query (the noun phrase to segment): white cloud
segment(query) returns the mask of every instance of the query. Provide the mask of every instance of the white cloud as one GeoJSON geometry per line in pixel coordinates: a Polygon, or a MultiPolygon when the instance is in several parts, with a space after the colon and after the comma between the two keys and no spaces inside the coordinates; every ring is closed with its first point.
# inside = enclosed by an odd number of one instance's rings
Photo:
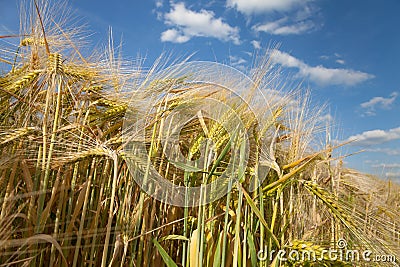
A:
{"type": "Polygon", "coordinates": [[[289,10],[298,5],[301,5],[308,1],[302,0],[227,0],[227,6],[237,9],[238,11],[248,15],[273,11],[285,11],[289,10]]]}
{"type": "Polygon", "coordinates": [[[303,62],[287,53],[274,49],[271,54],[272,60],[276,63],[280,64],[285,67],[290,67],[302,69],[308,66],[303,62]]]}
{"type": "Polygon", "coordinates": [[[170,42],[178,43],[182,43],[186,42],[190,40],[190,37],[185,35],[180,34],[178,30],[174,29],[169,29],[161,33],[161,41],[165,42],[169,41],[170,42]]]}
{"type": "Polygon", "coordinates": [[[163,7],[163,1],[161,0],[157,0],[156,3],[156,8],[159,8],[163,7]]]}
{"type": "Polygon", "coordinates": [[[308,77],[313,81],[319,84],[324,85],[343,85],[352,86],[363,82],[374,77],[374,76],[360,71],[356,71],[351,69],[333,68],[327,68],[322,66],[318,66],[314,67],[306,66],[308,67],[300,69],[301,76],[308,77]]]}
{"type": "Polygon", "coordinates": [[[388,172],[384,175],[386,175],[386,177],[391,178],[400,178],[400,172],[388,172]]]}
{"type": "Polygon", "coordinates": [[[247,56],[252,57],[253,57],[253,53],[248,51],[243,51],[243,54],[244,52],[247,56]]]}
{"type": "Polygon", "coordinates": [[[244,59],[240,57],[236,56],[229,56],[230,64],[233,66],[241,65],[247,63],[247,60],[244,59]]]}
{"type": "Polygon", "coordinates": [[[246,65],[248,62],[247,60],[239,56],[229,56],[229,64],[233,67],[243,72],[246,72],[246,65]]]}
{"type": "Polygon", "coordinates": [[[252,41],[251,42],[252,46],[253,44],[254,49],[258,50],[261,49],[261,45],[259,41],[254,40],[252,41]]]}
{"type": "Polygon", "coordinates": [[[326,115],[322,115],[318,117],[318,121],[323,122],[328,122],[328,123],[333,121],[334,119],[332,115],[330,114],[324,114],[326,115]]]}
{"type": "Polygon", "coordinates": [[[338,53],[333,53],[335,54],[328,56],[330,55],[321,55],[319,58],[323,60],[331,60],[329,59],[335,60],[335,62],[339,64],[344,65],[346,64],[346,62],[342,57],[342,55],[338,53]]]}
{"type": "Polygon", "coordinates": [[[264,32],[275,35],[280,35],[301,34],[305,33],[315,28],[315,24],[310,20],[297,21],[293,22],[289,22],[289,19],[286,17],[283,18],[275,21],[264,23],[266,24],[260,24],[253,26],[253,30],[257,32],[264,32]]]}
{"type": "Polygon", "coordinates": [[[363,146],[376,145],[391,141],[400,139],[400,127],[396,128],[395,128],[387,130],[387,131],[379,129],[368,131],[363,132],[363,133],[352,136],[347,139],[347,141],[351,141],[353,142],[349,144],[351,145],[358,146],[363,146]]]}
{"type": "Polygon", "coordinates": [[[344,85],[351,86],[365,81],[374,77],[373,75],[359,71],[354,70],[350,69],[336,68],[328,68],[321,66],[311,66],[287,53],[274,49],[271,54],[271,57],[274,62],[283,66],[283,67],[294,68],[298,68],[298,76],[309,79],[314,82],[321,85],[344,85]]]}
{"type": "Polygon", "coordinates": [[[375,110],[376,112],[376,108],[389,109],[391,109],[394,102],[398,96],[398,92],[393,92],[388,98],[380,97],[374,97],[368,101],[360,104],[361,108],[366,109],[364,113],[365,115],[372,116],[376,115],[375,110]]]}
{"type": "Polygon", "coordinates": [[[337,59],[336,62],[337,63],[343,65],[345,64],[345,60],[341,59],[337,59]]]}
{"type": "Polygon", "coordinates": [[[172,7],[170,11],[164,15],[165,23],[173,28],[163,32],[161,35],[161,40],[178,43],[186,42],[194,37],[212,37],[224,41],[231,41],[235,44],[240,44],[239,35],[239,27],[233,27],[223,21],[222,18],[216,18],[214,12],[202,9],[198,12],[187,9],[184,3],[177,3],[172,5],[172,7]]]}
{"type": "Polygon", "coordinates": [[[387,163],[381,163],[379,164],[375,164],[371,166],[374,168],[391,168],[389,169],[396,168],[400,168],[400,164],[398,163],[391,163],[385,164],[387,163]]]}
{"type": "Polygon", "coordinates": [[[375,148],[373,149],[368,149],[366,150],[370,152],[374,152],[383,153],[391,156],[395,156],[400,155],[400,149],[384,148],[375,148]]]}
{"type": "Polygon", "coordinates": [[[163,0],[155,0],[155,7],[152,11],[152,13],[156,14],[156,16],[157,20],[162,21],[163,21],[163,12],[162,14],[161,10],[164,5],[163,0]]]}

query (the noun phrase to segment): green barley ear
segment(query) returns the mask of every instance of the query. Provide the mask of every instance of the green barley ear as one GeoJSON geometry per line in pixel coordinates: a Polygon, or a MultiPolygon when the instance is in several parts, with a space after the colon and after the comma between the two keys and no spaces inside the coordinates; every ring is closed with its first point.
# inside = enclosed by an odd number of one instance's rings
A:
{"type": "Polygon", "coordinates": [[[334,196],[323,188],[319,186],[315,183],[310,181],[304,181],[304,185],[307,190],[325,204],[328,209],[332,215],[343,223],[347,227],[352,231],[356,231],[357,227],[348,212],[343,209],[342,206],[334,196]]]}

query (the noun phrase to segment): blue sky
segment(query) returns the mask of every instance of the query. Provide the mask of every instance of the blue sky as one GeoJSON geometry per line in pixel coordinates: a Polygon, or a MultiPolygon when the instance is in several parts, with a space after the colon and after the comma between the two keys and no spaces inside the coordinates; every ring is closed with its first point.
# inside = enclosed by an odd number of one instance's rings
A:
{"type": "MultiPolygon", "coordinates": [[[[328,103],[330,114],[334,119],[334,138],[341,140],[357,140],[342,150],[343,154],[364,150],[364,152],[345,159],[348,166],[387,178],[400,179],[400,74],[400,34],[398,28],[400,24],[400,2],[396,0],[375,1],[371,0],[334,0],[217,0],[213,1],[119,0],[112,1],[98,0],[70,0],[69,5],[82,22],[87,22],[91,40],[96,45],[106,45],[109,25],[117,41],[122,36],[124,56],[134,59],[138,56],[146,57],[145,65],[150,65],[164,51],[177,58],[195,53],[192,59],[218,61],[245,71],[251,67],[255,54],[274,44],[280,44],[273,60],[283,67],[285,73],[297,81],[303,81],[303,88],[310,88],[315,103],[328,103]]],[[[18,31],[18,2],[0,0],[0,35],[18,31]]]]}

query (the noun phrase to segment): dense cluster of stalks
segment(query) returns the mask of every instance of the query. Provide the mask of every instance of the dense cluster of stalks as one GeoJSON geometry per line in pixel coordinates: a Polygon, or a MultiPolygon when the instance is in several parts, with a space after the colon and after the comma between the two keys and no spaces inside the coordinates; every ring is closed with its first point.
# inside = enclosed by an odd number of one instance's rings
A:
{"type": "MultiPolygon", "coordinates": [[[[310,251],[320,256],[322,249],[337,248],[338,239],[347,240],[347,249],[371,250],[373,255],[392,255],[400,260],[400,185],[343,168],[340,158],[332,158],[333,146],[328,142],[321,148],[317,142],[323,128],[320,124],[318,109],[311,109],[306,95],[272,88],[281,86],[269,60],[262,60],[253,72],[254,87],[248,89],[246,103],[254,103],[252,111],[238,100],[209,85],[188,83],[190,77],[165,75],[154,79],[159,64],[147,71],[116,58],[112,42],[104,56],[82,56],[78,46],[79,33],[58,22],[58,15],[43,2],[32,5],[24,17],[17,47],[9,46],[10,37],[2,37],[0,87],[0,266],[209,266],[373,266],[394,266],[393,264],[333,259],[325,256],[316,261],[305,259],[282,261],[274,253],[260,260],[260,251],[269,252],[281,250],[310,251]],[[218,178],[236,156],[230,146],[232,138],[220,122],[199,115],[182,128],[179,138],[180,152],[190,159],[198,159],[206,139],[214,143],[208,167],[183,171],[180,165],[166,158],[160,130],[172,110],[193,110],[198,100],[206,100],[211,96],[235,109],[249,136],[249,160],[246,166],[237,158],[239,180],[225,196],[211,203],[197,207],[176,207],[159,201],[146,194],[135,182],[134,176],[146,177],[148,163],[163,176],[178,185],[197,186],[218,178]],[[135,138],[135,128],[123,127],[125,113],[137,113],[136,117],[146,116],[143,143],[148,153],[148,162],[137,160],[126,153],[126,148],[135,138]],[[271,169],[262,184],[253,192],[249,188],[263,166],[271,169]],[[153,108],[149,114],[140,114],[139,105],[149,102],[153,108]],[[266,104],[257,99],[254,88],[266,91],[266,104]],[[259,144],[268,139],[272,145],[266,147],[259,144]]],[[[230,114],[222,114],[219,118],[229,120],[230,114]]],[[[235,77],[220,77],[226,80],[235,77]]]]}

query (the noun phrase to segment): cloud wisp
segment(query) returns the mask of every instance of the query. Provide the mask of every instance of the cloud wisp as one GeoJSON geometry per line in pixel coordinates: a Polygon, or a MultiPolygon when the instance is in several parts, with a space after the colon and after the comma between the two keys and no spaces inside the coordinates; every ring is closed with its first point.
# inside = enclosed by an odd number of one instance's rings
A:
{"type": "Polygon", "coordinates": [[[314,22],[310,20],[306,20],[291,22],[287,16],[282,18],[275,21],[269,22],[262,24],[257,24],[251,28],[256,32],[263,32],[268,33],[274,35],[297,35],[309,32],[315,28],[314,22]]]}
{"type": "Polygon", "coordinates": [[[260,42],[256,40],[252,40],[251,43],[254,49],[258,50],[261,49],[261,43],[260,42]]]}
{"type": "Polygon", "coordinates": [[[345,60],[341,59],[336,59],[335,62],[342,65],[345,65],[346,61],[345,63],[345,60]]]}
{"type": "Polygon", "coordinates": [[[352,142],[348,145],[359,146],[366,146],[377,145],[385,143],[390,141],[399,140],[400,138],[400,127],[396,128],[395,128],[387,130],[383,130],[379,129],[367,131],[364,132],[356,135],[351,136],[345,141],[352,142]]]}
{"type": "Polygon", "coordinates": [[[382,97],[380,96],[374,97],[368,101],[360,104],[361,108],[365,110],[364,115],[371,116],[375,116],[376,114],[376,109],[378,108],[382,109],[389,110],[393,107],[393,104],[397,98],[399,94],[398,92],[392,92],[388,98],[382,97]]]}
{"type": "Polygon", "coordinates": [[[371,149],[367,149],[366,151],[371,152],[383,153],[390,156],[395,156],[400,155],[400,149],[386,148],[369,148],[371,149]]]}
{"type": "Polygon", "coordinates": [[[212,37],[226,42],[230,41],[236,44],[240,44],[239,32],[239,28],[231,26],[222,20],[222,18],[217,18],[214,12],[202,9],[198,12],[188,9],[186,7],[184,3],[173,3],[169,12],[164,15],[165,25],[173,27],[161,33],[161,41],[166,42],[183,43],[188,41],[194,37],[212,37]]]}
{"type": "Polygon", "coordinates": [[[320,85],[326,86],[331,85],[338,85],[353,86],[363,82],[369,79],[374,78],[374,75],[363,72],[350,69],[338,68],[327,68],[320,65],[318,66],[311,66],[287,53],[274,49],[271,53],[271,58],[275,64],[279,64],[284,67],[290,68],[294,68],[298,69],[297,75],[301,78],[307,78],[312,81],[320,85]]]}
{"type": "Polygon", "coordinates": [[[297,6],[302,5],[309,1],[299,0],[267,0],[269,1],[263,0],[227,0],[226,4],[229,7],[234,8],[240,12],[246,15],[257,14],[274,11],[287,11],[297,6]]]}
{"type": "Polygon", "coordinates": [[[400,169],[400,164],[398,163],[381,163],[379,164],[375,164],[371,166],[374,168],[383,168],[394,169],[398,169],[396,168],[400,169]]]}
{"type": "Polygon", "coordinates": [[[385,174],[387,178],[391,178],[393,179],[395,178],[400,179],[400,172],[386,172],[385,174]]]}

